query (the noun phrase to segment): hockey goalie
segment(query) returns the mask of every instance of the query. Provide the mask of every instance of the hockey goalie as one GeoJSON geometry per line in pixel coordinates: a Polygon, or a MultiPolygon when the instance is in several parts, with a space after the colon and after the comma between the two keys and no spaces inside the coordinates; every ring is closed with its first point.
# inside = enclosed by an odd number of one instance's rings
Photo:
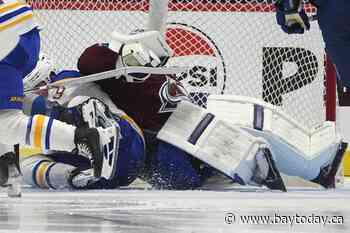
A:
{"type": "MultiPolygon", "coordinates": [[[[267,111],[268,107],[266,103],[224,95],[220,97],[210,96],[208,104],[208,111],[190,102],[183,87],[173,77],[165,76],[150,76],[146,74],[132,74],[124,79],[110,79],[97,82],[100,90],[104,92],[115,105],[119,106],[139,124],[146,137],[146,165],[143,174],[138,174],[155,187],[175,189],[191,189],[201,187],[209,177],[217,173],[222,173],[237,183],[264,186],[272,189],[285,190],[285,186],[279,172],[301,177],[319,184],[327,188],[333,188],[335,173],[339,166],[345,147],[336,132],[334,126],[329,123],[319,129],[319,134],[307,130],[300,127],[292,132],[299,136],[304,135],[300,141],[290,140],[280,131],[273,131],[266,127],[273,125],[272,120],[268,118],[272,113],[267,111]],[[309,146],[314,144],[318,141],[322,146],[318,150],[309,146]],[[303,148],[298,143],[306,138],[303,148]],[[241,108],[242,102],[251,107],[241,108]],[[164,98],[164,93],[168,93],[170,98],[164,98]],[[223,103],[227,103],[226,107],[221,107],[223,103]]],[[[78,64],[80,75],[88,75],[115,69],[126,64],[123,59],[132,60],[140,65],[144,65],[137,59],[148,56],[142,48],[143,44],[128,43],[125,35],[122,40],[117,40],[122,46],[114,50],[107,44],[97,44],[88,48],[81,56],[78,64]],[[129,48],[128,53],[121,52],[122,47],[129,48]]],[[[278,122],[281,126],[285,125],[292,129],[297,126],[293,121],[285,120],[285,113],[277,112],[274,117],[278,116],[285,121],[278,122]]],[[[161,66],[165,64],[155,63],[161,66]]],[[[157,60],[154,55],[150,56],[157,60]]]]}

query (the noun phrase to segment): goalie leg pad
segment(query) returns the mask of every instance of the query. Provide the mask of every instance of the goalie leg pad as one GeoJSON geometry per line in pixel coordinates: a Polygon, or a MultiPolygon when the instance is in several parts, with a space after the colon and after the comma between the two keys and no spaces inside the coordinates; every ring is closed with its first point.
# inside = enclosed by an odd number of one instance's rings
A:
{"type": "Polygon", "coordinates": [[[312,155],[312,157],[305,156],[305,154],[298,150],[296,148],[277,137],[263,132],[251,129],[246,129],[249,133],[255,136],[260,137],[264,137],[269,143],[271,150],[274,155],[275,162],[280,171],[287,175],[292,176],[297,176],[302,178],[306,180],[311,180],[316,178],[319,174],[320,168],[324,166],[329,164],[333,159],[337,151],[339,144],[337,143],[333,143],[324,148],[316,153],[312,155]],[[290,166],[291,163],[294,166],[290,166]]]}
{"type": "Polygon", "coordinates": [[[211,95],[208,100],[208,109],[229,123],[240,126],[250,134],[255,136],[264,138],[269,144],[278,168],[282,172],[291,176],[298,176],[307,180],[311,180],[317,177],[321,167],[327,165],[334,157],[337,151],[341,139],[333,122],[326,122],[314,129],[310,129],[304,126],[284,112],[275,106],[257,99],[243,96],[225,95],[211,95]]]}
{"type": "Polygon", "coordinates": [[[266,143],[263,139],[253,136],[241,129],[219,119],[213,114],[189,102],[183,101],[178,106],[176,110],[168,120],[156,137],[161,140],[171,144],[183,150],[215,168],[235,180],[238,174],[246,184],[252,176],[255,165],[255,156],[260,147],[267,147],[266,143]]]}

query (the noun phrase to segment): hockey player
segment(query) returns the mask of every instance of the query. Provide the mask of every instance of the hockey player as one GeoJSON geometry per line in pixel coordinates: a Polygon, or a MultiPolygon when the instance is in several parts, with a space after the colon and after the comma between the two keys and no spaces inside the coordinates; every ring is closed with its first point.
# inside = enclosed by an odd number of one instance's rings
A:
{"type": "MultiPolygon", "coordinates": [[[[338,76],[344,86],[350,88],[350,61],[349,57],[350,51],[350,18],[349,14],[350,8],[350,2],[344,0],[340,1],[322,0],[312,0],[313,5],[317,7],[317,13],[318,23],[320,27],[326,47],[326,51],[330,56],[332,61],[335,65],[338,72],[338,76]]],[[[276,16],[277,22],[286,33],[304,33],[304,31],[309,30],[310,26],[309,20],[303,7],[303,1],[299,0],[277,0],[276,4],[277,12],[276,16]]]]}
{"type": "MultiPolygon", "coordinates": [[[[91,106],[97,103],[96,118],[108,119],[108,115],[113,115],[118,119],[114,123],[120,130],[120,139],[116,175],[111,180],[97,179],[91,176],[89,166],[84,157],[73,157],[65,152],[57,152],[53,151],[43,154],[32,155],[21,160],[21,165],[26,183],[36,187],[58,189],[68,187],[78,189],[114,188],[127,185],[137,177],[144,161],[144,145],[141,133],[136,124],[112,103],[107,95],[103,93],[95,83],[87,83],[81,86],[61,89],[51,89],[48,93],[48,103],[40,96],[27,97],[26,105],[24,109],[32,114],[47,113],[63,121],[77,125],[81,124],[85,116],[90,116],[89,112],[84,112],[84,107],[92,102],[91,106]],[[93,98],[87,98],[77,102],[77,98],[85,94],[99,98],[108,104],[114,113],[104,114],[109,108],[103,102],[93,98]],[[124,120],[129,118],[129,123],[124,120]]],[[[195,169],[194,164],[202,164],[184,151],[156,139],[154,134],[152,135],[156,149],[149,152],[149,165],[146,169],[149,174],[147,181],[158,187],[176,189],[198,188],[200,182],[196,176],[201,176],[195,171],[206,170],[199,167],[195,169]]],[[[33,72],[24,79],[24,86],[30,89],[44,83],[57,81],[66,78],[79,77],[80,73],[72,71],[64,71],[56,75],[49,60],[44,55],[39,61],[33,72]]],[[[240,175],[248,172],[247,177],[252,174],[251,170],[243,166],[240,175]]],[[[265,184],[272,188],[281,188],[271,182],[265,184]]],[[[272,167],[273,163],[267,149],[267,154],[272,167]]],[[[243,184],[240,178],[236,176],[237,181],[243,184]]],[[[164,125],[165,121],[156,120],[164,125]]],[[[258,156],[264,156],[262,151],[258,156]]],[[[214,169],[207,167],[208,171],[214,169]]],[[[259,183],[264,179],[260,178],[259,183]]],[[[153,88],[158,86],[153,84],[153,88]]],[[[269,177],[274,175],[269,173],[269,177]]]]}
{"type": "MultiPolygon", "coordinates": [[[[38,58],[40,47],[40,39],[39,32],[31,7],[21,0],[2,0],[0,3],[0,32],[5,33],[17,33],[13,38],[19,37],[18,42],[11,51],[7,45],[7,51],[2,51],[6,56],[0,59],[0,144],[2,142],[0,154],[5,154],[9,157],[15,157],[13,150],[13,144],[23,144],[44,149],[51,149],[67,151],[72,151],[75,149],[90,159],[94,169],[94,175],[100,177],[103,167],[103,158],[101,148],[101,143],[108,140],[107,133],[100,129],[86,128],[78,128],[42,115],[37,115],[30,117],[24,115],[21,110],[23,98],[23,85],[22,81],[23,77],[30,73],[35,66],[38,58]]],[[[17,159],[3,159],[2,163],[15,161],[17,159]]],[[[7,177],[4,177],[2,184],[7,181],[7,177]]],[[[7,34],[6,38],[13,34],[7,34]]]]}
{"type": "MultiPolygon", "coordinates": [[[[198,188],[214,171],[212,167],[192,156],[182,145],[178,145],[179,137],[173,137],[166,144],[165,138],[158,140],[155,136],[175,110],[180,101],[186,102],[185,91],[182,86],[170,77],[151,77],[142,83],[132,83],[126,82],[121,79],[110,79],[97,82],[101,89],[106,92],[117,105],[122,105],[127,114],[131,115],[141,127],[146,135],[147,155],[146,170],[148,181],[155,186],[163,188],[178,189],[198,188]],[[163,111],[167,106],[171,106],[167,111],[163,111]]],[[[320,184],[327,188],[334,187],[334,170],[338,169],[343,153],[336,153],[339,143],[335,142],[330,147],[331,153],[323,153],[311,160],[298,153],[293,157],[293,153],[287,154],[292,156],[281,156],[278,165],[294,163],[299,169],[290,168],[281,165],[281,170],[289,175],[299,176],[320,184]],[[303,171],[304,167],[309,167],[309,171],[303,171]]],[[[266,185],[271,188],[284,189],[279,176],[268,149],[268,141],[257,139],[252,134],[248,135],[241,130],[233,127],[232,131],[237,132],[250,141],[260,142],[261,148],[251,155],[249,162],[241,164],[242,171],[238,176],[232,175],[239,183],[250,183],[258,168],[264,173],[261,177],[255,176],[255,182],[266,185]],[[272,181],[269,185],[266,180],[272,181]]],[[[83,76],[115,69],[120,64],[127,65],[124,58],[123,51],[125,45],[117,47],[112,42],[112,46],[105,44],[96,44],[86,49],[79,59],[78,67],[83,76]]],[[[198,108],[187,106],[190,111],[184,115],[191,116],[191,112],[201,112],[198,108]]],[[[130,49],[133,45],[129,44],[129,50],[137,53],[137,49],[130,49]]],[[[175,128],[181,129],[185,124],[175,125],[175,128]]],[[[338,151],[343,151],[344,147],[340,146],[338,151]]],[[[215,111],[209,113],[215,115],[215,111]]],[[[195,121],[193,125],[200,123],[195,121]]],[[[186,123],[186,119],[181,119],[186,123]]]]}
{"type": "MultiPolygon", "coordinates": [[[[72,156],[70,152],[50,151],[45,151],[41,154],[31,155],[22,159],[21,164],[25,182],[35,187],[57,189],[67,188],[80,189],[109,189],[128,185],[136,178],[143,167],[145,158],[145,146],[143,136],[141,131],[132,119],[114,105],[107,95],[101,91],[99,87],[93,83],[87,83],[76,87],[52,89],[47,93],[41,93],[43,96],[31,95],[25,97],[24,111],[28,114],[32,115],[37,114],[47,114],[54,118],[59,119],[64,122],[78,126],[83,125],[85,121],[96,122],[96,126],[100,126],[106,128],[112,126],[116,128],[117,134],[114,140],[115,145],[111,148],[111,144],[108,145],[108,155],[114,152],[114,156],[109,159],[116,159],[116,166],[112,174],[109,179],[102,178],[97,178],[92,175],[91,166],[86,158],[82,156],[72,156]]],[[[79,73],[75,71],[63,71],[58,73],[53,64],[45,55],[42,55],[36,67],[24,80],[24,85],[27,90],[45,84],[61,80],[67,78],[80,77],[79,73]]]]}

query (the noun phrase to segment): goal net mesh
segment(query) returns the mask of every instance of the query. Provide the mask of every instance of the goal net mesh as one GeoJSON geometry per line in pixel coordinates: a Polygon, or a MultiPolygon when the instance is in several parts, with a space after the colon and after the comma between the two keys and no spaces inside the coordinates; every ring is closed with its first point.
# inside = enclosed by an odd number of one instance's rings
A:
{"type": "MultiPolygon", "coordinates": [[[[313,127],[325,121],[324,86],[325,69],[324,48],[320,31],[316,22],[311,22],[311,29],[303,35],[288,35],[282,32],[276,23],[273,2],[269,0],[169,0],[168,9],[166,34],[168,43],[174,51],[174,57],[170,60],[169,65],[181,65],[190,67],[189,72],[178,75],[178,79],[187,87],[193,99],[201,106],[205,106],[208,94],[228,94],[243,95],[258,98],[279,106],[294,118],[308,127],[313,127]]],[[[42,50],[57,62],[61,69],[76,69],[77,59],[85,48],[95,43],[108,42],[112,31],[116,30],[123,33],[129,33],[134,30],[147,28],[149,5],[150,0],[28,0],[36,11],[42,31],[42,50]]],[[[314,10],[309,6],[307,14],[312,15],[314,10]]]]}

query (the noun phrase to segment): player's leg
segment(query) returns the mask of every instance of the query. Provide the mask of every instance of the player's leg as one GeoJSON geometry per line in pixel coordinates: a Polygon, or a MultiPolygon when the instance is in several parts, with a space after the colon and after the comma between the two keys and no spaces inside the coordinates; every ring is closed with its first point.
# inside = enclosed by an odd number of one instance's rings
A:
{"type": "Polygon", "coordinates": [[[253,136],[241,129],[225,122],[218,118],[213,113],[188,102],[181,102],[156,137],[170,144],[175,146],[208,164],[240,184],[245,184],[264,185],[272,189],[286,190],[280,175],[270,151],[269,146],[264,139],[253,136]]]}
{"type": "Polygon", "coordinates": [[[147,154],[147,160],[145,169],[143,172],[143,179],[149,183],[154,187],[160,189],[169,189],[182,190],[198,188],[203,185],[203,182],[214,173],[214,169],[182,150],[168,143],[158,140],[154,143],[154,149],[147,154]]]}
{"type": "Polygon", "coordinates": [[[82,97],[79,96],[74,98],[69,104],[69,108],[62,108],[60,119],[71,124],[80,125],[85,124],[88,122],[95,125],[95,127],[101,127],[110,131],[111,127],[115,127],[116,134],[112,134],[112,140],[108,144],[104,144],[104,150],[107,158],[103,161],[103,166],[110,167],[110,176],[106,179],[103,178],[97,179],[91,175],[91,169],[82,165],[71,163],[74,161],[65,159],[67,153],[63,154],[56,153],[50,156],[56,163],[58,162],[66,164],[72,165],[76,168],[72,170],[72,167],[66,166],[61,172],[66,173],[68,172],[72,175],[66,178],[71,187],[78,189],[107,188],[115,188],[119,186],[124,186],[128,185],[135,180],[144,164],[145,156],[145,148],[143,136],[141,131],[131,119],[125,116],[116,117],[109,111],[108,107],[96,98],[82,97]],[[69,169],[67,172],[62,171],[69,169]]]}
{"type": "Polygon", "coordinates": [[[350,17],[349,13],[350,9],[350,5],[348,1],[344,0],[338,1],[324,1],[318,8],[317,14],[318,18],[318,22],[326,45],[326,49],[327,53],[331,56],[332,62],[335,64],[341,80],[346,87],[350,87],[350,61],[349,57],[350,51],[350,17]]]}
{"type": "Polygon", "coordinates": [[[21,192],[20,179],[21,173],[19,165],[19,149],[18,145],[13,146],[3,145],[5,144],[0,144],[0,186],[4,186],[9,187],[8,190],[8,195],[11,197],[17,197],[21,196],[21,192]]]}
{"type": "Polygon", "coordinates": [[[110,189],[128,185],[135,180],[142,168],[145,160],[144,147],[144,143],[142,135],[125,120],[121,119],[117,123],[117,127],[121,129],[121,138],[119,144],[116,172],[114,176],[109,179],[102,178],[97,178],[93,176],[89,160],[82,156],[73,156],[68,153],[57,152],[47,155],[36,155],[27,157],[22,160],[21,165],[25,178],[25,182],[30,185],[42,188],[60,189],[64,188],[83,189],[110,189]]]}
{"type": "MultiPolygon", "coordinates": [[[[49,156],[41,154],[37,154],[35,155],[31,155],[21,159],[20,163],[25,183],[34,187],[46,189],[56,189],[69,188],[70,186],[67,180],[70,175],[76,168],[75,166],[56,161],[49,156]]],[[[71,155],[65,155],[61,154],[61,156],[72,157],[71,155]]]]}

